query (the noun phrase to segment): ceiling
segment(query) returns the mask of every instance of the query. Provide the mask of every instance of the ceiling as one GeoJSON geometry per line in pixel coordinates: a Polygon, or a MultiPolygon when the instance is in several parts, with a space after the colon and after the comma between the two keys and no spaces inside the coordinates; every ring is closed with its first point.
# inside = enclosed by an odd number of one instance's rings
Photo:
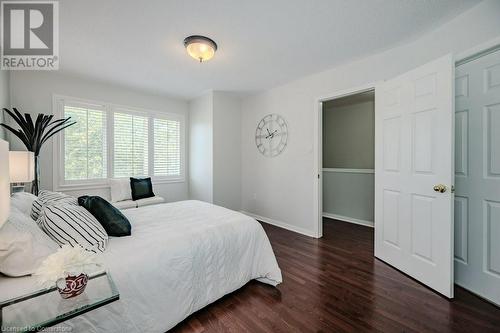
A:
{"type": "Polygon", "coordinates": [[[327,69],[355,58],[366,56],[416,38],[440,25],[477,4],[479,0],[254,0],[169,0],[129,1],[119,0],[73,0],[60,2],[60,68],[63,73],[81,76],[150,92],[190,99],[209,89],[224,90],[246,93],[267,89],[307,75],[327,69]],[[208,62],[200,64],[186,54],[182,39],[193,34],[203,34],[215,40],[219,48],[214,58],[208,62]]]}

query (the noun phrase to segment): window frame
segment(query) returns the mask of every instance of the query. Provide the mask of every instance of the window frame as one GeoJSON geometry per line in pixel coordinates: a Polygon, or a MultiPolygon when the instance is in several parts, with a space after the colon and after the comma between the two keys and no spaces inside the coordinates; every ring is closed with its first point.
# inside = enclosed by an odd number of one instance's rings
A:
{"type": "Polygon", "coordinates": [[[55,191],[64,191],[109,188],[109,179],[115,178],[114,175],[114,113],[117,112],[148,117],[148,173],[147,177],[151,177],[153,184],[181,183],[186,181],[186,158],[187,154],[186,150],[187,146],[186,141],[186,116],[182,114],[151,110],[121,105],[112,103],[66,96],[57,94],[53,94],[53,113],[56,119],[64,117],[64,106],[68,104],[73,105],[94,106],[104,110],[106,115],[107,165],[107,178],[90,179],[82,180],[65,180],[64,157],[64,131],[53,137],[53,187],[55,191]],[[179,121],[180,125],[180,175],[176,176],[154,176],[154,119],[163,119],[179,121]]]}

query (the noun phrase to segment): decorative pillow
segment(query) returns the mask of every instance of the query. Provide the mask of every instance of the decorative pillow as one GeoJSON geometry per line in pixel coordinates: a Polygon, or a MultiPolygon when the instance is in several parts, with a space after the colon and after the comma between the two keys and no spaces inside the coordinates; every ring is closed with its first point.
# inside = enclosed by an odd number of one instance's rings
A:
{"type": "Polygon", "coordinates": [[[85,249],[89,251],[95,252],[99,251],[104,253],[108,240],[108,236],[104,229],[91,213],[84,208],[77,205],[62,203],[44,205],[37,223],[47,235],[60,245],[68,244],[72,246],[80,245],[85,249]]]}
{"type": "Polygon", "coordinates": [[[104,228],[109,236],[114,236],[118,237],[131,235],[131,226],[127,218],[116,208],[104,199],[98,196],[82,196],[78,198],[78,204],[88,210],[99,222],[104,228]]]}
{"type": "Polygon", "coordinates": [[[137,200],[156,196],[153,192],[152,184],[151,179],[150,177],[147,178],[140,178],[142,179],[134,178],[130,178],[130,184],[132,196],[132,200],[136,201],[137,200]]]}
{"type": "Polygon", "coordinates": [[[78,206],[77,199],[68,195],[59,192],[55,192],[44,190],[40,192],[38,198],[34,201],[32,205],[31,216],[33,220],[37,221],[39,217],[41,211],[44,205],[56,203],[67,204],[78,206]]]}
{"type": "Polygon", "coordinates": [[[111,199],[112,202],[116,202],[128,200],[131,200],[132,198],[131,194],[130,179],[126,178],[127,179],[111,179],[109,180],[111,199]]]}
{"type": "Polygon", "coordinates": [[[12,207],[18,210],[22,213],[26,215],[30,215],[32,208],[33,203],[37,198],[36,196],[30,193],[26,192],[15,192],[11,197],[11,207],[12,207]]]}
{"type": "Polygon", "coordinates": [[[0,229],[0,272],[6,275],[17,277],[32,274],[46,257],[56,252],[59,246],[46,235],[28,215],[24,214],[17,209],[13,207],[7,223],[0,229]]]}

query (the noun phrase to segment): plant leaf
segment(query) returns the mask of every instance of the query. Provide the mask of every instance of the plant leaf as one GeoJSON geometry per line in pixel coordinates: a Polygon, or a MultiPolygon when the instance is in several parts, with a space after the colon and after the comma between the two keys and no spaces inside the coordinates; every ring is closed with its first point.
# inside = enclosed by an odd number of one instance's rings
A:
{"type": "Polygon", "coordinates": [[[68,117],[68,118],[56,120],[49,124],[51,127],[47,132],[42,139],[42,142],[44,142],[46,137],[48,137],[53,131],[57,129],[58,126],[62,126],[68,122],[71,118],[72,117],[68,117]]]}
{"type": "Polygon", "coordinates": [[[77,123],[75,122],[71,122],[73,123],[70,123],[64,126],[59,128],[54,132],[45,138],[42,142],[42,144],[44,143],[54,135],[58,133],[66,128],[71,126],[77,123]]]}
{"type": "Polygon", "coordinates": [[[12,117],[18,126],[19,125],[23,130],[24,128],[24,124],[23,119],[19,118],[17,114],[5,108],[3,110],[8,113],[8,115],[12,117]]]}
{"type": "Polygon", "coordinates": [[[23,115],[15,108],[13,108],[14,112],[17,116],[17,121],[19,126],[20,126],[27,136],[27,137],[31,137],[32,133],[30,130],[29,126],[27,123],[26,119],[24,119],[23,115]]]}
{"type": "Polygon", "coordinates": [[[20,130],[16,130],[13,128],[7,125],[2,123],[0,126],[4,127],[5,128],[18,137],[25,145],[29,152],[30,151],[34,151],[29,141],[24,132],[20,130]]]}
{"type": "Polygon", "coordinates": [[[34,128],[33,139],[33,146],[35,150],[35,151],[39,151],[41,148],[41,141],[43,134],[44,129],[43,128],[43,124],[45,120],[46,116],[42,114],[38,114],[34,128]]]}
{"type": "Polygon", "coordinates": [[[33,121],[30,114],[29,113],[25,113],[24,115],[26,120],[26,125],[32,134],[34,133],[34,128],[33,121]]]}

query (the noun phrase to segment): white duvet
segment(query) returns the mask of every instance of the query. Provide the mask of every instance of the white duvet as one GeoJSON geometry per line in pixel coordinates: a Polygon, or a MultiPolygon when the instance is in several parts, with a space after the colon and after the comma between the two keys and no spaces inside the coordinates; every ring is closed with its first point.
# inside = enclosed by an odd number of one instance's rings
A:
{"type": "MultiPolygon", "coordinates": [[[[254,278],[274,286],[282,282],[282,276],[269,241],[261,225],[252,218],[237,212],[199,201],[182,201],[122,211],[132,223],[132,237],[111,238],[104,256],[106,264],[120,292],[120,300],[67,321],[58,325],[71,327],[73,332],[165,332],[191,314],[227,294],[241,287],[254,278]]],[[[0,293],[2,300],[33,289],[32,278],[0,278],[0,293]]]]}

